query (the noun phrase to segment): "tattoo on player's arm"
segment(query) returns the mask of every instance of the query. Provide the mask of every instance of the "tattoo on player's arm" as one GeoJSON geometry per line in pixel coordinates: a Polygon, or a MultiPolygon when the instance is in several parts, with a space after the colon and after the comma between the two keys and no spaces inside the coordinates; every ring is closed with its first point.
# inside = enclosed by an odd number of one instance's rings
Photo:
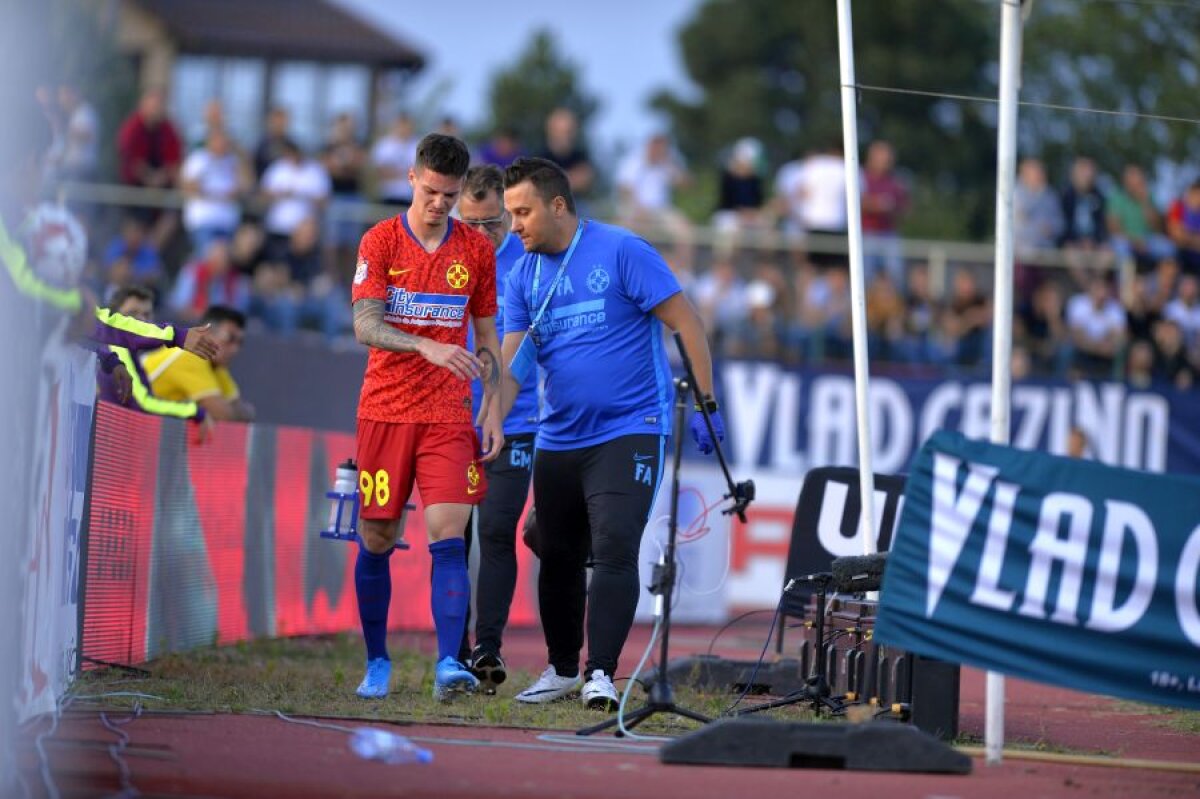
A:
{"type": "Polygon", "coordinates": [[[359,342],[368,346],[395,352],[415,352],[422,338],[398,330],[387,323],[384,318],[385,301],[377,299],[361,299],[353,304],[354,317],[353,321],[355,333],[359,342]]]}
{"type": "Polygon", "coordinates": [[[487,383],[494,388],[498,386],[500,381],[500,371],[496,357],[488,347],[481,347],[477,350],[476,355],[488,371],[484,378],[487,383]]]}

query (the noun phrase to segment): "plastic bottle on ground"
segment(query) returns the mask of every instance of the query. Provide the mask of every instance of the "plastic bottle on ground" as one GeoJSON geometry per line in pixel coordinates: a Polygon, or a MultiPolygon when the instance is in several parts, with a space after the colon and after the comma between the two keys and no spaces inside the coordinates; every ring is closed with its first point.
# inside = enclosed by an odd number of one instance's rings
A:
{"type": "Polygon", "coordinates": [[[429,763],[433,762],[433,753],[415,744],[406,737],[378,728],[363,727],[356,730],[350,740],[350,748],[362,758],[381,761],[388,764],[429,763]]]}

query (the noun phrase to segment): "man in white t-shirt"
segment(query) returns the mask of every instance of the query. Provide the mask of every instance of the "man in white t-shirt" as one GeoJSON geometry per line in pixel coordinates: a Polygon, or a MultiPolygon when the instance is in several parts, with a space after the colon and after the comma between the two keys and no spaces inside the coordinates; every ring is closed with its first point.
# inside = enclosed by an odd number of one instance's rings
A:
{"type": "MultiPolygon", "coordinates": [[[[845,236],[847,221],[844,160],[838,146],[832,146],[805,157],[802,161],[789,163],[781,169],[776,182],[776,188],[787,215],[787,226],[792,233],[802,236],[809,234],[845,236]]],[[[810,254],[810,260],[817,266],[835,265],[845,263],[845,254],[818,251],[810,254]]]]}
{"type": "Polygon", "coordinates": [[[387,134],[377,140],[371,150],[370,161],[375,172],[380,202],[408,206],[412,201],[412,187],[408,179],[409,170],[414,166],[419,139],[415,134],[413,120],[404,113],[396,118],[387,134]]]}
{"type": "Polygon", "coordinates": [[[653,242],[669,241],[673,246],[672,257],[667,259],[674,270],[691,269],[693,242],[692,228],[687,219],[673,204],[674,189],[688,185],[691,179],[680,157],[673,149],[666,134],[656,134],[649,139],[645,147],[630,154],[619,166],[616,178],[618,193],[618,224],[628,227],[653,242]]]}
{"type": "Polygon", "coordinates": [[[197,255],[205,253],[213,239],[230,239],[241,220],[240,201],[249,183],[249,177],[239,156],[234,150],[228,135],[222,128],[210,130],[204,147],[193,151],[184,162],[181,173],[182,187],[186,198],[183,213],[183,222],[192,240],[193,252],[197,255]]]}
{"type": "Polygon", "coordinates": [[[319,161],[306,157],[294,141],[288,140],[282,144],[282,157],[270,165],[263,176],[260,188],[270,203],[264,222],[268,236],[267,251],[269,260],[283,260],[291,234],[306,220],[312,218],[318,221],[331,192],[331,182],[328,172],[319,161]]]}
{"type": "Polygon", "coordinates": [[[1121,305],[1112,295],[1107,276],[1094,274],[1089,280],[1087,292],[1074,295],[1068,303],[1066,311],[1067,324],[1075,351],[1073,361],[1074,367],[1086,376],[1101,378],[1112,378],[1115,359],[1126,338],[1127,324],[1125,311],[1121,305]]]}

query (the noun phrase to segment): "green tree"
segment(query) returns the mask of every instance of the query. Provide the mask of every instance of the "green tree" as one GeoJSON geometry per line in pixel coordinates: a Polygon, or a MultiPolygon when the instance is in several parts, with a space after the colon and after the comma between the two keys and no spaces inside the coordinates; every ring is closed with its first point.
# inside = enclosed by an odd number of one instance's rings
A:
{"type": "MultiPolygon", "coordinates": [[[[1022,100],[1181,117],[1195,119],[1200,86],[1200,70],[1195,54],[1200,51],[1200,3],[1174,4],[1079,3],[1072,0],[1037,0],[1024,32],[1022,100]]],[[[1023,106],[1018,114],[1021,150],[1044,157],[1055,180],[1065,183],[1069,160],[1077,153],[1095,158],[1104,170],[1115,174],[1128,161],[1148,166],[1161,157],[1177,162],[1200,162],[1200,127],[1194,124],[1092,114],[1023,106]]]]}
{"type": "MultiPolygon", "coordinates": [[[[663,91],[652,104],[669,115],[681,147],[695,165],[713,165],[719,151],[740,136],[754,135],[766,143],[774,166],[824,144],[841,141],[841,113],[835,2],[828,0],[779,3],[772,0],[707,0],[679,34],[684,64],[702,96],[693,102],[663,91]]],[[[1193,54],[1200,51],[1200,5],[1036,0],[1025,33],[1022,99],[1193,117],[1200,76],[1193,54]]],[[[987,237],[993,228],[996,105],[986,102],[911,95],[863,89],[859,94],[858,117],[860,142],[882,137],[895,144],[900,168],[912,175],[916,208],[904,227],[909,234],[987,237]]],[[[969,0],[875,0],[854,5],[855,70],[859,86],[877,86],[992,98],[997,96],[1000,3],[969,0]]],[[[1065,175],[1066,161],[1075,153],[1091,155],[1112,171],[1131,158],[1146,164],[1159,154],[1178,161],[1199,156],[1200,140],[1195,125],[1139,121],[1024,107],[1020,108],[1020,153],[1045,156],[1058,183],[1065,175]]]]}
{"type": "Polygon", "coordinates": [[[582,132],[598,107],[598,100],[581,85],[577,66],[561,54],[551,33],[546,29],[534,33],[525,49],[510,66],[501,70],[493,77],[490,89],[491,121],[493,128],[510,128],[516,131],[521,142],[527,147],[540,147],[544,142],[544,122],[549,113],[559,107],[569,108],[577,114],[582,132]]]}
{"type": "MultiPolygon", "coordinates": [[[[775,165],[830,144],[840,144],[842,127],[835,3],[829,2],[776,3],[771,0],[708,0],[679,34],[684,62],[691,77],[704,93],[696,103],[663,92],[652,103],[671,117],[681,147],[694,163],[715,163],[716,153],[740,136],[751,135],[764,141],[775,165]]],[[[996,51],[986,12],[977,3],[896,0],[857,5],[854,21],[857,78],[860,84],[937,88],[947,92],[973,94],[996,90],[988,68],[996,51]]],[[[882,137],[894,143],[902,163],[918,180],[945,192],[959,192],[993,163],[994,146],[988,143],[986,110],[969,103],[950,101],[939,103],[904,95],[862,92],[858,110],[861,141],[882,137]]],[[[985,211],[979,202],[956,208],[959,225],[977,225],[985,211]]]]}

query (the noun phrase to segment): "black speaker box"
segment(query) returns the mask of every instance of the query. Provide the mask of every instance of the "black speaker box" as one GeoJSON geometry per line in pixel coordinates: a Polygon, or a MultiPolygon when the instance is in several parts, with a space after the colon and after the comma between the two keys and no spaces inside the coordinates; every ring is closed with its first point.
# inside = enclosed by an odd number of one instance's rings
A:
{"type": "Polygon", "coordinates": [[[779,722],[761,719],[733,718],[717,721],[665,744],[659,752],[663,764],[838,769],[868,771],[969,774],[972,766],[971,758],[915,727],[889,722],[858,724],[779,722]]]}

